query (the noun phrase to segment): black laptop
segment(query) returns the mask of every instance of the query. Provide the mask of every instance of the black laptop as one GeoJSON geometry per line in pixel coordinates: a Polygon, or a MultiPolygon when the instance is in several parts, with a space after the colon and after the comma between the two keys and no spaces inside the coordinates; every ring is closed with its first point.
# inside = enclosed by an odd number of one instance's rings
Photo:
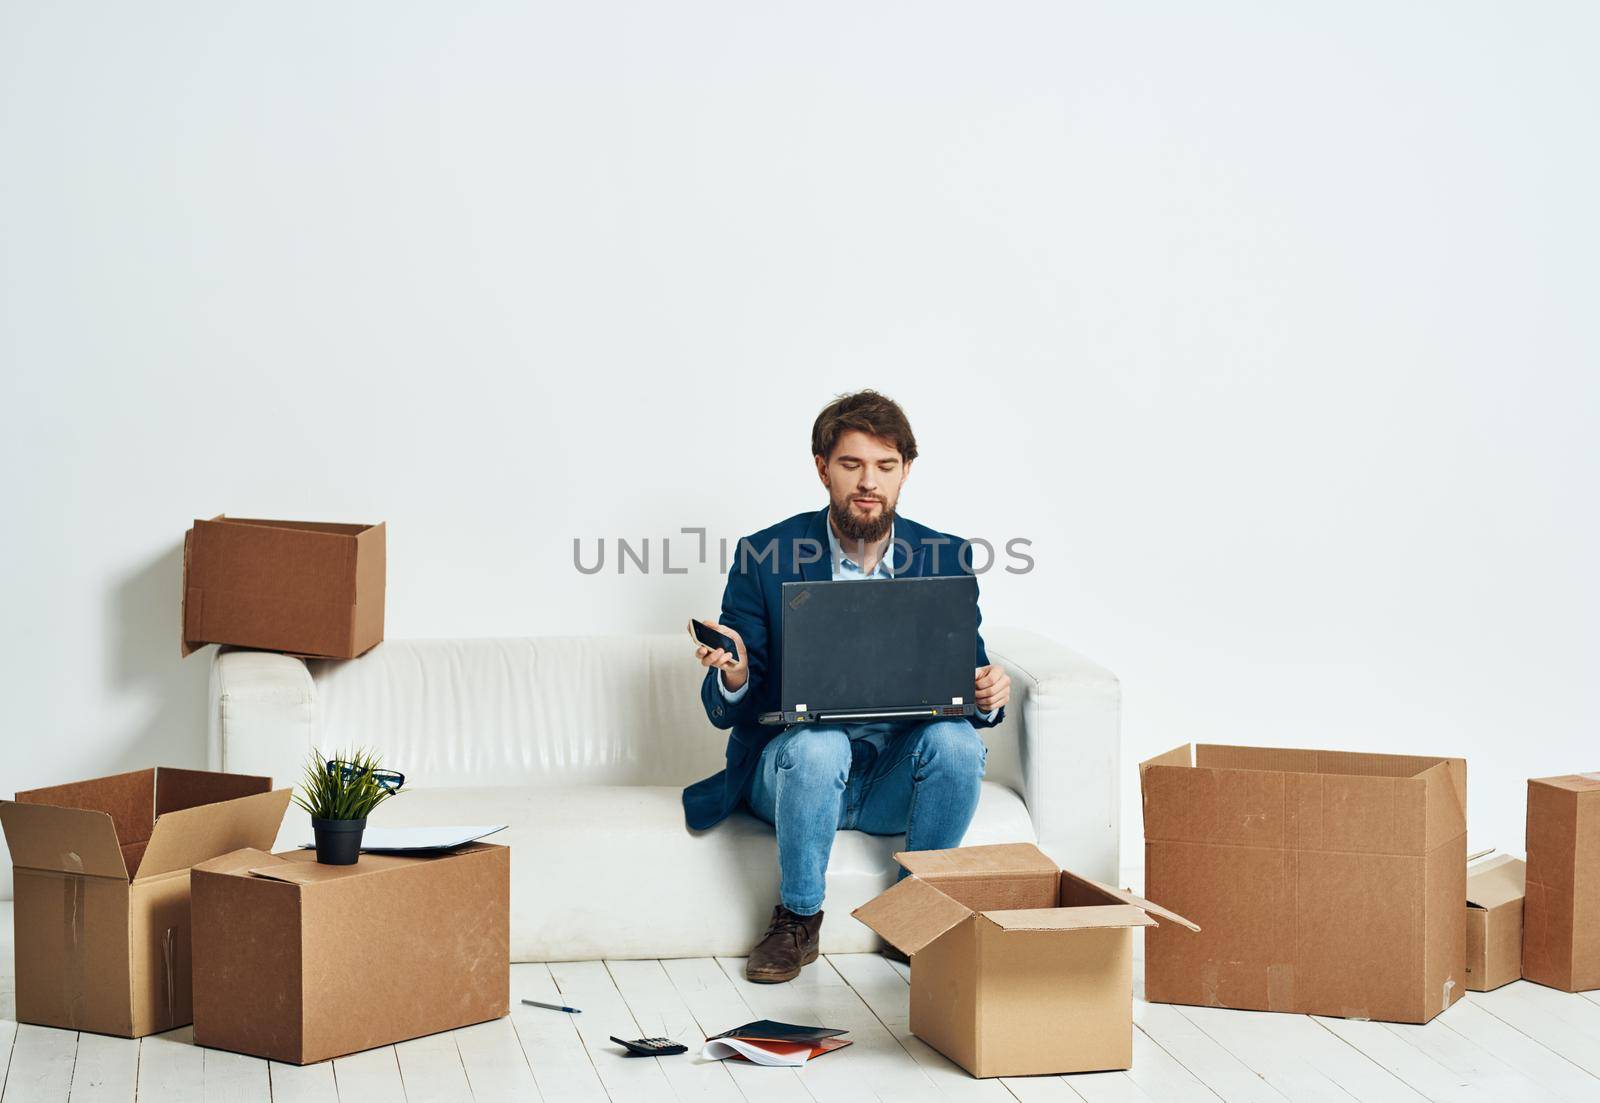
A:
{"type": "Polygon", "coordinates": [[[764,724],[864,722],[902,718],[970,717],[977,712],[973,701],[977,629],[977,581],[965,576],[783,583],[781,709],[760,715],[764,724]]]}

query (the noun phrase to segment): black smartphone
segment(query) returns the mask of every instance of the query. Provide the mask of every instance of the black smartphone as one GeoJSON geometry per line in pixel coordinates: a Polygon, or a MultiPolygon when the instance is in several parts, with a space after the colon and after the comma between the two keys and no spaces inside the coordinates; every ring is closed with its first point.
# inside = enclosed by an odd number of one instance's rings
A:
{"type": "Polygon", "coordinates": [[[697,619],[690,619],[689,629],[692,636],[698,643],[712,649],[720,648],[732,655],[736,663],[741,661],[735,641],[729,636],[713,629],[697,619]]]}

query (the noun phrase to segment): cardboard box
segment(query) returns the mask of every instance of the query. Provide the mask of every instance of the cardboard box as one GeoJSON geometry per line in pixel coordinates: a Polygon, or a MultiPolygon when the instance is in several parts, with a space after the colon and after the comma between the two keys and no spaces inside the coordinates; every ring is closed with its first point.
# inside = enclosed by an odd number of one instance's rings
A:
{"type": "Polygon", "coordinates": [[[851,913],[911,958],[910,1025],[912,1032],[978,1078],[1125,1069],[1132,1063],[1132,938],[1134,929],[1156,925],[1151,913],[1194,930],[1192,922],[1136,896],[1062,870],[1032,844],[1008,844],[895,854],[910,876],[851,913]]]}
{"type": "Polygon", "coordinates": [[[1469,867],[1467,876],[1466,937],[1466,988],[1472,991],[1489,991],[1520,978],[1521,969],[1525,863],[1506,855],[1500,855],[1469,867]]]}
{"type": "Polygon", "coordinates": [[[300,1065],[504,1016],[509,1012],[509,851],[505,846],[475,843],[433,857],[363,854],[354,866],[318,865],[311,850],[272,854],[246,849],[199,865],[193,874],[195,1041],[199,1044],[300,1065]]]}
{"type": "Polygon", "coordinates": [[[272,792],[270,778],[159,768],[19,793],[15,801],[0,802],[0,817],[15,869],[14,905],[17,1021],[129,1037],[169,1030],[191,1022],[190,866],[244,846],[272,844],[291,796],[288,789],[272,792]]]}
{"type": "Polygon", "coordinates": [[[1526,833],[1527,860],[1522,959],[1522,977],[1571,992],[1600,988],[1600,772],[1529,780],[1528,787],[1526,833]]]}
{"type": "Polygon", "coordinates": [[[315,657],[354,658],[383,640],[385,584],[385,526],[243,519],[221,517],[196,521],[185,537],[181,653],[186,656],[209,642],[315,657]]]}
{"type": "Polygon", "coordinates": [[[1146,941],[1146,996],[1150,1001],[1424,1023],[1461,997],[1465,989],[1465,887],[1466,763],[1462,759],[1205,745],[1179,748],[1141,764],[1147,892],[1203,925],[1198,938],[1158,928],[1146,941]]]}

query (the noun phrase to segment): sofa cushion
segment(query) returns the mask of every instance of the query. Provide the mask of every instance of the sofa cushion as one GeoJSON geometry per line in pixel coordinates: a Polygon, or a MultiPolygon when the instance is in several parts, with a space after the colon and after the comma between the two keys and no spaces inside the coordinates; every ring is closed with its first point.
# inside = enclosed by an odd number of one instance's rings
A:
{"type": "MultiPolygon", "coordinates": [[[[409,791],[379,807],[372,824],[432,825],[506,823],[509,829],[486,840],[511,846],[512,957],[523,961],[744,955],[762,932],[777,898],[778,873],[773,828],[742,812],[711,831],[695,834],[684,827],[680,790],[676,786],[438,787],[409,791]]],[[[876,936],[849,913],[889,885],[894,872],[893,853],[904,846],[904,836],[875,836],[844,830],[836,836],[828,872],[822,944],[823,952],[867,952],[879,945],[876,936]]],[[[985,780],[967,845],[1036,840],[1025,805],[1013,790],[985,780]]]]}

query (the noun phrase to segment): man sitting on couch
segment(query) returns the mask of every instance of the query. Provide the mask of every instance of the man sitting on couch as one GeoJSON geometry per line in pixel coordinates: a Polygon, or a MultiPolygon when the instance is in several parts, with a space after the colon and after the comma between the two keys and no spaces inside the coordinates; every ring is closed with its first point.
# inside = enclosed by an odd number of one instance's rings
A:
{"type": "Polygon", "coordinates": [[[869,390],[840,397],[821,411],[812,429],[812,451],[818,476],[830,495],[827,508],[795,515],[742,540],[726,584],[719,623],[707,622],[736,641],[738,660],[722,649],[699,647],[696,653],[706,670],[701,696],[712,725],[730,731],[725,770],[684,790],[685,815],[690,829],[709,829],[741,805],[776,827],[781,896],[766,934],[750,953],[745,975],[757,983],[789,981],[817,957],[826,871],[835,831],[849,828],[880,835],[905,834],[907,851],[958,847],[976,809],[988,749],[974,729],[999,724],[1009,697],[1010,678],[1001,667],[989,664],[981,636],[977,639],[974,693],[978,717],[843,724],[761,725],[759,715],[778,709],[783,581],[864,580],[970,574],[971,554],[960,540],[896,515],[897,500],[918,451],[908,421],[895,401],[869,390]]]}

